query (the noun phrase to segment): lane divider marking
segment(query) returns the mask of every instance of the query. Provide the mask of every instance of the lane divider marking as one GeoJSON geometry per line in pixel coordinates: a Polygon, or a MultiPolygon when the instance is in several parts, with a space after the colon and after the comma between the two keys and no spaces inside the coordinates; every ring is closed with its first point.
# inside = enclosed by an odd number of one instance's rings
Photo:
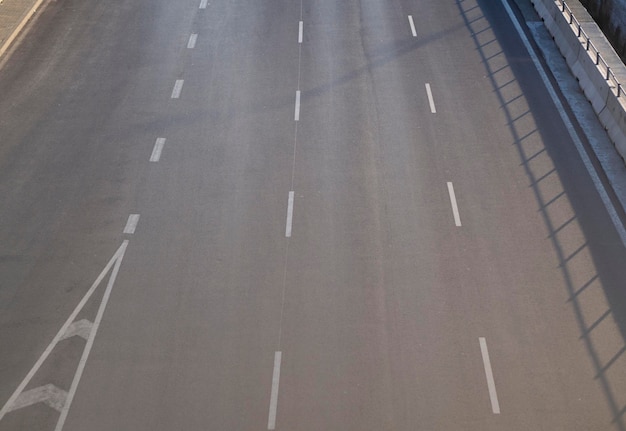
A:
{"type": "Polygon", "coordinates": [[[163,148],[166,141],[166,139],[164,138],[157,138],[150,158],[150,162],[158,162],[160,159],[163,148]]]}
{"type": "Polygon", "coordinates": [[[429,83],[426,83],[425,86],[428,98],[431,113],[436,113],[436,107],[435,109],[434,99],[432,93],[431,87],[429,83]]]}
{"type": "Polygon", "coordinates": [[[206,9],[206,8],[208,4],[208,0],[201,0],[199,7],[199,9],[206,9]]]}
{"type": "Polygon", "coordinates": [[[294,192],[290,190],[288,198],[288,208],[287,213],[286,228],[285,235],[287,238],[291,237],[292,231],[293,208],[294,204],[294,192]]]}
{"type": "Polygon", "coordinates": [[[298,39],[298,43],[300,43],[301,44],[303,40],[303,21],[299,21],[299,28],[298,39]]]}
{"type": "Polygon", "coordinates": [[[447,185],[450,199],[453,211],[455,223],[456,226],[459,227],[461,226],[461,223],[459,211],[457,203],[454,189],[453,184],[452,182],[447,182],[447,185]]]}
{"type": "Polygon", "coordinates": [[[492,410],[493,414],[500,414],[500,410],[492,369],[487,346],[486,339],[483,337],[479,337],[479,341],[481,350],[485,373],[487,381],[489,394],[491,402],[492,410]]]}
{"type": "Polygon", "coordinates": [[[113,256],[88,290],[50,343],[22,381],[0,410],[0,421],[8,412],[41,402],[61,412],[55,430],[61,431],[70,407],[103,315],[128,245],[129,241],[125,239],[113,256]],[[25,391],[27,386],[60,341],[74,335],[87,336],[87,342],[69,391],[64,391],[51,384],[25,391]],[[109,273],[109,278],[106,289],[100,304],[94,323],[87,325],[82,321],[75,321],[78,315],[109,273]]]}
{"type": "Polygon", "coordinates": [[[535,66],[565,126],[587,170],[617,232],[621,240],[622,244],[626,247],[626,229],[599,176],[577,133],[564,108],[542,64],[525,34],[513,11],[506,0],[500,0],[521,39],[535,66]]]}
{"type": "Polygon", "coordinates": [[[191,49],[195,48],[195,47],[197,40],[198,34],[191,34],[186,48],[191,49]]]}
{"type": "Polygon", "coordinates": [[[139,220],[140,216],[139,214],[130,214],[128,218],[127,223],[124,229],[123,233],[126,234],[134,234],[139,220]]]}
{"type": "Polygon", "coordinates": [[[410,24],[411,30],[413,37],[417,37],[417,34],[414,22],[412,15],[409,15],[408,18],[410,24]]]}
{"type": "Polygon", "coordinates": [[[278,351],[275,352],[271,391],[269,412],[268,421],[268,430],[275,430],[279,387],[281,362],[282,356],[282,352],[278,351]]]}
{"type": "Polygon", "coordinates": [[[44,0],[37,0],[37,1],[24,17],[22,20],[11,34],[4,42],[0,47],[0,58],[6,53],[11,45],[15,40],[33,16],[41,6],[44,0]]]}
{"type": "Polygon", "coordinates": [[[171,96],[172,99],[176,99],[180,97],[182,90],[184,82],[184,80],[180,79],[176,80],[171,96]]]}
{"type": "Polygon", "coordinates": [[[128,241],[124,241],[118,252],[119,253],[112,271],[99,308],[85,347],[68,393],[67,397],[54,431],[60,431],[62,430],[75,394],[91,350],[108,302],[110,297],[111,291],[115,283],[128,243],[128,241]]]}
{"type": "Polygon", "coordinates": [[[295,121],[299,121],[300,115],[300,100],[301,94],[300,90],[297,90],[296,93],[295,108],[294,119],[295,121]]]}

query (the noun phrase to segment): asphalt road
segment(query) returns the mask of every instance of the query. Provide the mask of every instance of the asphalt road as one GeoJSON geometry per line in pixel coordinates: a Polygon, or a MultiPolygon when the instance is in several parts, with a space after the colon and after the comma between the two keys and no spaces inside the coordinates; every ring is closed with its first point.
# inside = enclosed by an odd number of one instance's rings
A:
{"type": "Polygon", "coordinates": [[[0,406],[0,431],[11,430],[452,430],[626,430],[626,252],[564,121],[502,3],[494,0],[243,0],[119,1],[59,0],[50,3],[0,73],[0,406]]]}

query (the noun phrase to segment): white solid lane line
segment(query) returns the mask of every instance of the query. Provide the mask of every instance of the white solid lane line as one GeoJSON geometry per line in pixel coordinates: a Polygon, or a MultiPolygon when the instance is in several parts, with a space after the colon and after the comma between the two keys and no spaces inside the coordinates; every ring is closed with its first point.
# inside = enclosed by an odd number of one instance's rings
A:
{"type": "Polygon", "coordinates": [[[294,202],[294,192],[290,190],[288,198],[288,208],[287,212],[286,229],[285,235],[287,238],[291,237],[292,229],[293,210],[294,202]]]}
{"type": "Polygon", "coordinates": [[[513,11],[506,0],[501,1],[510,19],[517,31],[538,72],[555,105],[560,116],[595,186],[624,246],[626,247],[626,230],[615,207],[607,193],[605,188],[575,129],[554,88],[532,46],[525,34],[521,26],[518,22],[513,11]]]}
{"type": "Polygon", "coordinates": [[[201,2],[199,8],[202,9],[206,9],[206,8],[208,4],[208,0],[201,0],[201,2]]]}
{"type": "Polygon", "coordinates": [[[276,423],[276,417],[278,397],[280,374],[281,360],[282,356],[282,352],[276,350],[275,355],[272,382],[270,402],[268,422],[268,430],[274,430],[276,423]]]}
{"type": "Polygon", "coordinates": [[[436,113],[436,107],[435,109],[434,99],[432,93],[431,87],[429,83],[426,83],[425,85],[429,103],[430,107],[431,113],[436,113]]]}
{"type": "Polygon", "coordinates": [[[127,223],[123,232],[125,234],[134,234],[135,231],[139,220],[140,216],[139,214],[130,214],[127,223]]]}
{"type": "Polygon", "coordinates": [[[151,162],[158,162],[160,159],[161,155],[166,139],[164,138],[157,138],[150,159],[151,162]]]}
{"type": "Polygon", "coordinates": [[[412,15],[409,15],[408,18],[410,24],[411,30],[413,37],[417,37],[416,29],[415,26],[412,15]]]}
{"type": "Polygon", "coordinates": [[[174,87],[172,91],[171,98],[175,99],[180,97],[182,90],[184,82],[184,80],[180,79],[176,81],[174,87]]]}
{"type": "Polygon", "coordinates": [[[189,39],[187,47],[188,49],[192,49],[195,47],[197,40],[198,34],[191,34],[189,39]]]}
{"type": "Polygon", "coordinates": [[[481,350],[485,373],[487,381],[492,410],[494,414],[500,414],[500,409],[496,391],[495,383],[494,379],[487,346],[486,339],[483,337],[479,337],[479,341],[481,350]]]}
{"type": "Polygon", "coordinates": [[[452,182],[447,182],[448,192],[449,190],[449,195],[453,211],[455,223],[456,226],[460,228],[461,224],[460,216],[457,203],[454,189],[453,184],[452,182]]]}
{"type": "Polygon", "coordinates": [[[300,43],[301,44],[303,40],[303,21],[299,21],[299,28],[298,43],[300,43]]]}
{"type": "Polygon", "coordinates": [[[295,109],[294,118],[295,121],[299,121],[300,113],[300,99],[301,93],[299,89],[296,93],[295,109]]]}
{"type": "Polygon", "coordinates": [[[63,339],[69,328],[76,319],[77,315],[81,312],[87,302],[114,265],[122,258],[127,246],[128,242],[126,239],[118,249],[75,308],[72,312],[59,331],[20,384],[5,404],[0,411],[0,420],[13,408],[17,399],[49,356],[59,341],[63,339]]]}
{"type": "Polygon", "coordinates": [[[103,316],[113,287],[115,282],[129,241],[124,241],[114,266],[105,291],[99,308],[86,344],[67,396],[66,400],[54,431],[60,431],[62,430],[83,372],[103,316]]]}

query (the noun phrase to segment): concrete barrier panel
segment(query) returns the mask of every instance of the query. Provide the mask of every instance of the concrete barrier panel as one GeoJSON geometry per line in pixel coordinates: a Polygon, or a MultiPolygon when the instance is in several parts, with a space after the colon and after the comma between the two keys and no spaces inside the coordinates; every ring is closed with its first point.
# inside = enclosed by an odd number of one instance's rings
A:
{"type": "MultiPolygon", "coordinates": [[[[553,37],[558,47],[577,79],[586,96],[591,103],[602,124],[607,131],[621,157],[626,161],[626,95],[624,94],[619,98],[614,94],[609,83],[605,78],[605,71],[600,69],[595,63],[595,54],[589,53],[570,25],[568,20],[557,5],[554,0],[531,0],[536,10],[543,20],[548,30],[553,37]]],[[[594,28],[584,28],[588,32],[599,34],[599,30],[594,23],[594,28]]]]}
{"type": "Polygon", "coordinates": [[[617,98],[615,94],[611,91],[610,95],[608,96],[606,106],[599,116],[602,123],[605,127],[618,152],[622,158],[626,160],[626,110],[621,101],[624,97],[617,98]]]}
{"type": "Polygon", "coordinates": [[[605,80],[603,75],[588,52],[581,48],[578,59],[572,66],[572,71],[578,80],[580,85],[588,99],[591,103],[595,112],[598,114],[604,109],[610,90],[609,83],[605,80]]]}
{"type": "Polygon", "coordinates": [[[555,18],[551,33],[555,40],[559,49],[570,67],[577,61],[581,50],[584,50],[579,39],[573,31],[566,18],[562,15],[555,18]]]}
{"type": "Polygon", "coordinates": [[[539,0],[531,0],[535,8],[539,15],[544,21],[548,29],[552,25],[556,16],[558,9],[553,1],[539,0]]]}

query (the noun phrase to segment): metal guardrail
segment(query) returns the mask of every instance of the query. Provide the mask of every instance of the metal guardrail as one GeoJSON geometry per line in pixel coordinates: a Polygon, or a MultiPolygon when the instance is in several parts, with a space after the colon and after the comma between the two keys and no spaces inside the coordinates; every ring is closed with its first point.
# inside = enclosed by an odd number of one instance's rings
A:
{"type": "Polygon", "coordinates": [[[577,35],[578,38],[582,40],[583,45],[587,52],[591,52],[592,58],[594,58],[596,66],[603,70],[605,79],[606,80],[615,84],[614,89],[615,87],[616,96],[619,97],[625,93],[621,83],[617,79],[611,68],[603,58],[598,50],[582,28],[579,22],[573,14],[570,8],[564,0],[556,0],[560,9],[577,35]]]}

